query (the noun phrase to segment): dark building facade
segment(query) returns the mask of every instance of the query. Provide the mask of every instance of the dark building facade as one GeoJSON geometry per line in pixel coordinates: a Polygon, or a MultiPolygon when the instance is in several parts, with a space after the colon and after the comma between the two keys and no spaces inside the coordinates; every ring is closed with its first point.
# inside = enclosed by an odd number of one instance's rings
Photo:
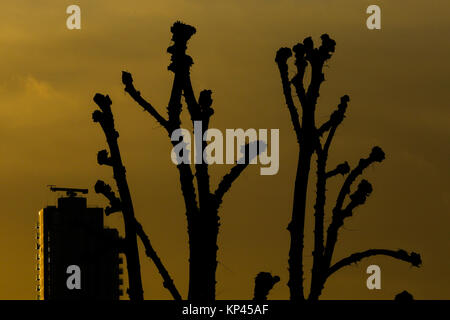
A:
{"type": "Polygon", "coordinates": [[[119,256],[118,245],[119,236],[116,229],[105,229],[103,225],[103,208],[88,208],[86,198],[73,195],[59,198],[57,206],[49,206],[39,211],[37,255],[38,263],[38,299],[45,300],[119,300],[121,293],[120,286],[122,282],[120,275],[122,271],[121,266],[122,260],[119,256]]]}

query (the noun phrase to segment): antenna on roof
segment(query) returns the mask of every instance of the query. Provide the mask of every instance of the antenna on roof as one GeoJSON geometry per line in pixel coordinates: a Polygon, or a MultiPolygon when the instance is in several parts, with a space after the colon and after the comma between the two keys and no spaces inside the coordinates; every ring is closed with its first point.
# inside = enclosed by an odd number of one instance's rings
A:
{"type": "Polygon", "coordinates": [[[54,185],[48,185],[48,186],[52,192],[57,192],[59,191],[66,192],[67,196],[72,197],[78,196],[77,195],[77,193],[86,194],[88,193],[88,189],[69,188],[61,187],[57,187],[54,185]]]}

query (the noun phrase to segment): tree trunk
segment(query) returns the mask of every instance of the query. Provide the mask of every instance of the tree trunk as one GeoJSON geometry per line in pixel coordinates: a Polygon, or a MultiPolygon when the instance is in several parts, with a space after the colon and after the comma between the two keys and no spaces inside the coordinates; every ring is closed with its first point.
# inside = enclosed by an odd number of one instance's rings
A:
{"type": "Polygon", "coordinates": [[[292,219],[288,227],[290,234],[291,241],[290,243],[289,258],[288,262],[289,266],[289,280],[288,284],[290,291],[290,299],[294,301],[304,300],[303,283],[303,269],[304,225],[306,205],[307,190],[312,152],[305,143],[301,147],[299,154],[297,173],[295,183],[292,219]]]}
{"type": "Polygon", "coordinates": [[[189,289],[188,300],[196,302],[211,302],[215,300],[216,273],[217,265],[217,253],[218,249],[217,242],[219,227],[219,219],[216,210],[213,214],[209,213],[206,217],[192,219],[189,227],[189,250],[190,254],[189,273],[189,289]]]}
{"type": "Polygon", "coordinates": [[[324,154],[320,153],[324,151],[318,151],[317,154],[318,159],[317,164],[316,205],[315,203],[315,225],[314,230],[315,236],[313,258],[313,263],[310,294],[309,296],[309,300],[317,300],[320,295],[323,284],[322,279],[324,270],[322,270],[324,247],[323,237],[324,231],[324,210],[326,198],[325,199],[326,185],[326,164],[324,154]]]}

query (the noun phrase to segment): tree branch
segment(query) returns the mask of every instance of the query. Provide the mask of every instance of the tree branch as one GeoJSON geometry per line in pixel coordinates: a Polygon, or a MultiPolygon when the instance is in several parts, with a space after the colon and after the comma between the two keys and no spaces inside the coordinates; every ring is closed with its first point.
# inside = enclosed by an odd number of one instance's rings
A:
{"type": "MultiPolygon", "coordinates": [[[[167,68],[175,74],[168,106],[168,120],[164,119],[153,107],[153,106],[142,98],[139,91],[134,88],[133,81],[131,74],[127,72],[122,72],[122,81],[125,86],[125,91],[129,93],[131,97],[157,120],[166,130],[170,138],[173,131],[180,128],[181,98],[183,87],[183,83],[186,78],[188,69],[192,63],[192,59],[185,54],[187,42],[191,36],[195,33],[195,28],[176,21],[171,28],[173,45],[166,50],[171,54],[171,63],[167,68]]],[[[198,211],[191,167],[187,164],[179,164],[177,167],[179,172],[181,187],[187,211],[188,220],[192,214],[198,211]]],[[[171,143],[175,145],[176,141],[171,143]]]]}
{"type": "Polygon", "coordinates": [[[326,197],[326,187],[327,179],[337,174],[347,174],[350,170],[347,162],[339,165],[333,171],[326,172],[329,150],[333,138],[338,126],[343,120],[349,97],[343,96],[337,110],[333,112],[323,131],[319,129],[318,138],[326,131],[330,131],[322,148],[319,138],[316,148],[317,160],[316,202],[314,207],[315,211],[314,243],[312,276],[311,287],[309,298],[311,299],[319,296],[321,291],[322,275],[322,269],[327,267],[326,251],[324,244],[324,220],[326,197]]]}
{"type": "MultiPolygon", "coordinates": [[[[136,220],[136,230],[137,236],[139,236],[146,250],[146,254],[155,264],[164,281],[163,286],[169,290],[175,300],[182,300],[180,295],[175,286],[168,272],[165,268],[157,254],[155,250],[154,250],[148,237],[145,233],[141,224],[136,220]]],[[[102,194],[110,201],[111,207],[107,207],[105,210],[105,214],[107,215],[121,210],[120,199],[116,197],[110,186],[102,181],[98,180],[95,186],[95,191],[102,194]]],[[[125,240],[121,239],[117,245],[120,246],[122,252],[124,252],[125,247],[125,240]]]]}
{"type": "MultiPolygon", "coordinates": [[[[316,202],[314,207],[315,211],[314,243],[312,277],[310,294],[309,298],[311,299],[319,296],[321,291],[322,275],[322,269],[328,267],[327,263],[325,246],[324,245],[324,220],[326,196],[326,187],[327,179],[337,174],[347,174],[350,170],[348,163],[346,162],[337,166],[333,171],[326,172],[329,149],[337,127],[342,122],[349,99],[348,96],[343,96],[337,111],[333,112],[328,122],[330,126],[325,130],[330,130],[323,147],[321,145],[319,140],[316,150],[317,156],[317,171],[316,194],[316,202]]],[[[319,132],[319,137],[323,134],[319,132]]]]}
{"type": "Polygon", "coordinates": [[[250,154],[250,145],[249,143],[244,146],[244,156],[245,158],[244,163],[238,163],[223,177],[216,190],[214,194],[217,202],[218,207],[222,202],[223,196],[228,192],[231,187],[233,183],[250,163],[251,157],[256,156],[261,152],[260,145],[261,141],[251,142],[256,143],[257,147],[257,151],[256,155],[250,154]]]}
{"type": "Polygon", "coordinates": [[[339,261],[329,268],[327,274],[327,278],[337,271],[344,267],[360,261],[365,258],[373,256],[380,255],[389,256],[395,259],[403,261],[410,263],[413,267],[419,267],[422,263],[420,254],[413,252],[409,254],[404,250],[397,250],[397,251],[385,249],[370,249],[363,252],[355,253],[339,261]]]}
{"type": "Polygon", "coordinates": [[[292,48],[295,54],[295,64],[297,68],[297,73],[290,82],[294,85],[299,100],[302,105],[306,105],[307,103],[306,98],[306,94],[303,81],[305,72],[307,66],[307,62],[305,59],[305,49],[303,44],[299,43],[292,48]]]}
{"type": "Polygon", "coordinates": [[[373,189],[372,186],[367,180],[363,179],[359,184],[357,189],[354,193],[350,195],[350,203],[342,210],[341,211],[339,215],[339,219],[343,220],[344,218],[349,217],[352,215],[353,211],[356,207],[361,205],[364,204],[367,198],[371,193],[373,189]]]}
{"type": "Polygon", "coordinates": [[[200,106],[195,97],[190,77],[190,72],[188,68],[187,72],[183,87],[183,92],[190,116],[192,121],[199,120],[203,119],[202,118],[202,114],[200,106]]]}
{"type": "MultiPolygon", "coordinates": [[[[180,128],[181,123],[180,116],[182,109],[181,99],[185,82],[189,75],[189,70],[193,62],[192,58],[186,54],[187,47],[187,43],[192,36],[196,31],[195,27],[176,21],[171,28],[173,45],[168,47],[167,51],[171,56],[171,62],[167,69],[174,73],[174,79],[168,106],[169,124],[169,128],[168,132],[170,137],[172,130],[180,128]]],[[[196,197],[196,193],[193,181],[193,173],[190,165],[182,163],[177,166],[179,173],[181,187],[186,208],[186,213],[189,225],[193,215],[199,212],[196,197]]]]}
{"type": "Polygon", "coordinates": [[[136,230],[137,234],[141,240],[145,248],[146,255],[153,261],[163,279],[163,286],[168,289],[174,299],[178,301],[182,300],[181,296],[178,291],[166,268],[165,267],[156,252],[152,246],[149,238],[143,229],[142,225],[136,220],[136,230]]]}
{"type": "Polygon", "coordinates": [[[359,164],[350,172],[340,190],[339,194],[337,198],[335,208],[334,206],[333,212],[341,210],[346,196],[350,193],[351,186],[358,176],[360,176],[366,168],[370,165],[375,162],[381,162],[385,159],[385,155],[382,149],[376,146],[372,150],[368,158],[360,159],[359,164]]]}
{"type": "Polygon", "coordinates": [[[333,128],[337,128],[342,122],[345,116],[346,108],[347,110],[348,103],[350,100],[348,95],[343,95],[341,99],[340,103],[335,111],[330,115],[330,119],[323,124],[322,124],[318,130],[318,135],[321,136],[327,131],[333,128]]]}
{"type": "Polygon", "coordinates": [[[286,104],[290,113],[291,121],[293,125],[295,133],[297,138],[297,142],[300,143],[301,137],[301,129],[298,111],[293,101],[292,96],[289,79],[288,72],[287,60],[292,56],[292,51],[288,48],[280,48],[277,52],[275,60],[278,66],[280,73],[283,88],[283,92],[285,99],[286,104]]]}
{"type": "Polygon", "coordinates": [[[365,203],[367,197],[372,191],[372,187],[370,183],[366,180],[362,180],[360,184],[358,185],[358,189],[350,196],[351,200],[345,209],[333,210],[332,220],[327,230],[327,238],[326,245],[324,253],[324,265],[325,270],[330,266],[332,258],[337,241],[339,229],[341,228],[344,223],[345,218],[350,217],[356,207],[365,203]]]}
{"type": "Polygon", "coordinates": [[[187,81],[189,80],[190,68],[193,63],[192,58],[186,54],[187,47],[187,43],[194,33],[195,35],[196,29],[193,27],[177,21],[173,25],[171,29],[173,45],[172,45],[167,48],[167,52],[171,54],[171,63],[167,68],[175,74],[170,98],[168,106],[169,123],[173,129],[181,127],[180,115],[182,109],[181,100],[181,96],[187,81]]]}
{"type": "MultiPolygon", "coordinates": [[[[201,90],[198,101],[199,116],[202,122],[202,138],[206,131],[209,127],[209,122],[211,117],[214,113],[214,111],[211,107],[213,101],[211,96],[212,92],[209,90],[201,90]]],[[[210,191],[210,182],[208,170],[208,164],[203,162],[202,164],[196,164],[196,175],[198,184],[199,198],[200,206],[202,207],[204,203],[209,201],[210,191]]],[[[205,149],[207,145],[206,141],[202,140],[202,156],[205,149]]],[[[193,97],[193,91],[192,94],[193,97]]]]}
{"type": "Polygon", "coordinates": [[[321,36],[322,44],[318,49],[314,49],[314,45],[312,40],[310,37],[305,39],[303,43],[305,52],[305,59],[310,63],[312,71],[311,72],[311,81],[309,86],[307,92],[306,96],[308,101],[308,108],[314,109],[318,99],[319,95],[320,87],[322,83],[325,79],[322,71],[324,64],[327,60],[331,58],[331,54],[335,51],[335,46],[336,44],[334,40],[330,38],[326,33],[321,36]]]}
{"type": "Polygon", "coordinates": [[[140,92],[136,90],[133,84],[133,79],[131,73],[125,72],[127,71],[122,71],[122,82],[125,86],[125,91],[146,111],[155,118],[155,120],[165,128],[168,129],[168,121],[162,117],[152,105],[141,96],[140,92]]]}
{"type": "Polygon", "coordinates": [[[112,191],[111,187],[103,181],[99,179],[95,185],[95,192],[98,193],[102,194],[109,200],[110,206],[106,207],[105,209],[105,213],[107,216],[111,214],[116,212],[121,211],[121,202],[119,198],[115,195],[114,191],[112,191]]]}
{"type": "MultiPolygon", "coordinates": [[[[95,110],[92,116],[95,123],[99,122],[105,134],[111,155],[110,158],[105,150],[101,151],[97,157],[100,164],[106,164],[112,167],[114,176],[120,197],[120,210],[124,218],[125,240],[126,244],[125,253],[127,264],[129,283],[129,288],[128,293],[131,300],[143,300],[143,294],[139,256],[136,233],[134,209],[126,176],[126,170],[121,158],[118,142],[119,135],[115,128],[113,115],[111,109],[112,102],[108,95],[104,95],[97,93],[94,97],[94,102],[98,105],[101,110],[95,110]]],[[[113,203],[109,212],[117,211],[117,199],[109,186],[101,182],[96,185],[96,191],[103,192],[113,203]]]]}
{"type": "Polygon", "coordinates": [[[218,186],[214,194],[218,202],[218,205],[220,205],[222,201],[222,199],[225,194],[231,187],[233,183],[240,175],[243,171],[248,165],[250,163],[246,163],[244,164],[237,164],[231,169],[229,173],[224,176],[218,186]]]}
{"type": "MultiPolygon", "coordinates": [[[[347,177],[340,191],[332,212],[332,220],[327,230],[326,246],[324,250],[323,267],[325,271],[329,268],[337,241],[339,229],[342,227],[345,218],[351,216],[354,209],[365,202],[367,197],[372,192],[372,187],[368,181],[362,180],[357,189],[350,197],[351,201],[345,209],[342,208],[345,198],[350,192],[351,186],[358,176],[360,176],[367,167],[374,162],[382,162],[386,156],[380,147],[374,147],[371,152],[368,158],[360,159],[359,163],[350,173],[347,177]]],[[[326,279],[322,279],[322,285],[325,280],[326,279]]]]}
{"type": "MultiPolygon", "coordinates": [[[[208,129],[209,124],[209,120],[213,112],[211,107],[212,103],[211,92],[210,90],[205,90],[200,93],[199,102],[196,101],[191,82],[189,73],[188,71],[183,91],[189,114],[194,126],[194,121],[201,121],[202,126],[201,131],[201,138],[208,129]]],[[[196,172],[195,174],[197,182],[199,198],[200,211],[207,209],[210,198],[210,188],[208,168],[208,164],[203,162],[195,164],[196,172]]],[[[203,152],[206,147],[206,143],[202,138],[199,155],[196,149],[196,157],[203,157],[203,152]]],[[[195,144],[197,149],[199,147],[195,144]]]]}
{"type": "Polygon", "coordinates": [[[347,161],[343,163],[338,165],[337,166],[336,168],[326,173],[326,177],[327,179],[335,176],[339,174],[343,175],[343,176],[349,172],[350,170],[350,168],[348,163],[347,161]]]}
{"type": "Polygon", "coordinates": [[[212,100],[212,91],[210,90],[202,90],[200,93],[198,101],[200,108],[202,116],[202,121],[203,119],[205,128],[209,128],[209,123],[210,117],[214,114],[214,110],[211,106],[213,101],[212,100]]]}

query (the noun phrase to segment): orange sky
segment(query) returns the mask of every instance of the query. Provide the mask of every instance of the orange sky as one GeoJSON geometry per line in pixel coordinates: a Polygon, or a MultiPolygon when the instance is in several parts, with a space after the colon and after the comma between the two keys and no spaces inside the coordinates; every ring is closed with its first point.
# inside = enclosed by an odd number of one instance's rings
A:
{"type": "MultiPolygon", "coordinates": [[[[217,299],[248,299],[252,297],[254,275],[260,271],[270,271],[282,277],[269,296],[276,299],[288,299],[287,260],[289,237],[286,227],[290,219],[297,154],[297,148],[274,59],[277,48],[291,46],[309,36],[317,41],[323,32],[337,41],[336,52],[327,67],[319,101],[317,121],[325,121],[344,93],[351,97],[347,117],[337,133],[331,153],[330,166],[346,160],[353,166],[377,144],[386,151],[386,161],[367,169],[366,177],[373,183],[374,191],[367,202],[345,225],[336,249],[336,258],[373,247],[413,250],[422,254],[423,267],[418,269],[386,257],[376,257],[340,271],[328,280],[322,299],[390,299],[405,289],[419,299],[450,299],[449,213],[450,181],[448,166],[450,158],[449,64],[450,44],[445,36],[450,33],[449,1],[274,0],[222,1],[191,0],[155,1],[134,0],[36,1],[16,0],[2,4],[0,23],[0,172],[3,213],[0,217],[0,299],[35,299],[35,228],[38,210],[55,202],[56,196],[48,191],[47,184],[90,188],[89,204],[103,206],[107,203],[92,191],[97,178],[113,183],[111,169],[96,165],[96,152],[106,147],[103,131],[90,119],[95,106],[91,99],[96,92],[110,95],[136,213],[183,295],[187,296],[187,238],[184,211],[177,170],[170,160],[171,145],[163,129],[125,94],[121,82],[121,70],[133,73],[136,87],[164,114],[170,92],[172,75],[166,68],[169,63],[170,25],[179,19],[196,27],[198,32],[189,43],[189,53],[193,58],[192,78],[195,90],[212,89],[215,113],[211,123],[213,128],[280,128],[280,169],[276,176],[260,176],[258,165],[248,168],[226,196],[222,207],[217,293],[217,299]],[[367,5],[380,4],[382,12],[382,30],[369,32],[365,24],[367,5]],[[77,3],[82,9],[82,30],[66,30],[66,6],[77,3]],[[378,263],[382,272],[382,290],[369,291],[366,287],[366,267],[378,263]]],[[[142,255],[144,290],[146,299],[170,299],[153,264],[142,255]]],[[[305,270],[310,271],[312,259],[312,231],[308,229],[305,253],[305,270]]],[[[216,184],[229,167],[218,165],[211,169],[212,182],[216,184]]],[[[337,178],[328,188],[331,200],[343,178],[337,178]]],[[[119,216],[105,218],[108,226],[120,226],[119,216]]],[[[309,228],[312,215],[310,206],[307,221],[309,228]]]]}

